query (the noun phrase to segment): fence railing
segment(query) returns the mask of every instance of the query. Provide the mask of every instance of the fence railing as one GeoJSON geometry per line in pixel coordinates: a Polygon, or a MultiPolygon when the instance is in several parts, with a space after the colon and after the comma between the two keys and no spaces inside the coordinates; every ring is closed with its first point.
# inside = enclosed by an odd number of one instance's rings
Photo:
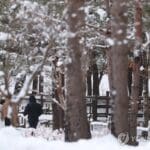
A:
{"type": "MultiPolygon", "coordinates": [[[[105,119],[106,119],[110,116],[112,116],[112,103],[108,92],[106,96],[86,96],[86,104],[87,114],[88,120],[93,121],[99,121],[105,119]]],[[[43,113],[47,115],[51,115],[52,117],[52,101],[48,100],[43,98],[43,113]],[[47,103],[48,107],[45,106],[45,103],[47,103]]],[[[137,116],[139,118],[143,118],[144,112],[144,110],[143,97],[139,97],[139,110],[137,116]]],[[[22,126],[24,126],[23,123],[24,122],[21,117],[20,119],[22,122],[22,126]]],[[[37,98],[38,101],[41,102],[40,97],[39,98],[39,99],[37,98]]],[[[21,114],[22,112],[23,111],[18,112],[21,114]]],[[[148,99],[150,100],[150,96],[148,99]]],[[[22,117],[22,115],[19,116],[22,117]]],[[[52,122],[52,120],[49,121],[52,122]]]]}
{"type": "MultiPolygon", "coordinates": [[[[109,95],[108,93],[106,96],[88,96],[86,97],[87,113],[88,119],[90,120],[97,121],[102,119],[100,118],[106,118],[110,116],[112,116],[112,109],[113,105],[109,95]]],[[[138,107],[138,111],[137,118],[143,118],[144,114],[144,101],[143,97],[140,96],[139,98],[138,107]]],[[[150,101],[150,97],[148,97],[149,102],[150,101]]]]}

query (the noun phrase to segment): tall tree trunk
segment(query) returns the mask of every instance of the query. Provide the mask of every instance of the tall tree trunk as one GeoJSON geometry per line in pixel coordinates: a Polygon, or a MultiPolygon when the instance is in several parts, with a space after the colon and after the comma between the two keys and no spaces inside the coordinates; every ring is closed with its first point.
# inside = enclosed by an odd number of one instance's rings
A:
{"type": "Polygon", "coordinates": [[[16,103],[12,103],[11,101],[11,97],[9,97],[5,99],[5,102],[2,107],[2,119],[5,120],[5,118],[9,118],[10,120],[11,125],[15,126],[13,127],[18,127],[19,126],[18,113],[18,104],[16,103]],[[12,112],[8,112],[10,111],[9,108],[10,106],[12,110],[12,112]]]}
{"type": "MultiPolygon", "coordinates": [[[[114,100],[112,96],[112,92],[110,91],[113,91],[113,78],[112,63],[112,56],[111,58],[112,54],[111,55],[112,51],[111,48],[113,47],[108,47],[106,50],[107,61],[108,77],[109,81],[110,95],[111,99],[110,100],[110,104],[112,108],[112,116],[111,121],[112,119],[111,126],[111,131],[112,133],[116,132],[114,130],[114,117],[113,113],[114,109],[114,100]]],[[[109,0],[105,0],[106,9],[107,15],[107,21],[108,19],[107,23],[107,27],[106,25],[107,30],[106,32],[106,36],[109,40],[111,37],[111,3],[110,5],[111,1],[109,0]]]]}
{"type": "MultiPolygon", "coordinates": [[[[63,128],[62,129],[64,128],[64,111],[61,107],[60,109],[60,106],[59,106],[55,103],[52,104],[53,114],[53,130],[59,129],[63,128]]],[[[55,92],[55,97],[58,102],[59,102],[59,99],[58,94],[59,93],[55,92]]]]}
{"type": "Polygon", "coordinates": [[[2,111],[2,120],[5,120],[6,116],[7,118],[8,112],[8,108],[10,104],[10,98],[6,98],[4,104],[3,102],[2,111]]]}
{"type": "Polygon", "coordinates": [[[93,95],[98,96],[99,94],[99,83],[98,72],[98,68],[96,63],[94,63],[92,67],[93,75],[93,95]]]}
{"type": "MultiPolygon", "coordinates": [[[[98,72],[98,68],[96,63],[95,60],[93,65],[92,65],[93,79],[92,78],[93,82],[93,94],[95,97],[95,99],[93,99],[93,100],[92,104],[93,102],[92,111],[93,117],[93,121],[96,121],[97,119],[97,97],[99,94],[99,85],[98,72]]],[[[95,59],[95,55],[93,59],[94,61],[95,59]]]]}
{"type": "Polygon", "coordinates": [[[131,62],[129,62],[128,67],[128,88],[129,96],[131,96],[131,91],[132,87],[131,89],[132,85],[132,74],[133,68],[131,62]]]}
{"type": "MultiPolygon", "coordinates": [[[[113,79],[112,72],[112,64],[111,51],[111,47],[108,47],[106,50],[107,62],[108,75],[109,81],[109,85],[111,91],[112,88],[112,83],[113,79]]],[[[110,10],[111,12],[110,4],[110,0],[105,0],[106,9],[108,21],[107,20],[106,30],[107,28],[106,34],[106,38],[110,39],[111,37],[111,19],[110,10]]]]}
{"type": "Polygon", "coordinates": [[[140,83],[140,65],[141,53],[140,55],[142,40],[142,7],[141,0],[135,0],[135,33],[135,45],[134,50],[136,55],[134,57],[134,64],[132,76],[133,76],[132,81],[131,99],[131,106],[130,123],[130,139],[131,144],[137,144],[136,138],[135,138],[137,135],[136,127],[137,129],[137,119],[138,107],[139,97],[140,87],[139,89],[140,83]],[[138,56],[137,54],[138,52],[138,56]]]}
{"type": "Polygon", "coordinates": [[[131,144],[135,145],[137,144],[135,136],[136,137],[137,135],[137,130],[136,132],[137,124],[137,118],[138,108],[139,92],[139,80],[140,78],[139,73],[140,75],[139,69],[139,65],[140,67],[139,63],[136,63],[136,65],[134,65],[133,74],[132,72],[133,77],[132,82],[131,99],[130,106],[131,104],[130,119],[130,140],[131,144]]]}
{"type": "Polygon", "coordinates": [[[91,78],[91,73],[92,75],[91,70],[89,67],[89,70],[87,72],[87,96],[91,96],[92,94],[92,89],[91,78]]]}
{"type": "MultiPolygon", "coordinates": [[[[64,110],[59,105],[55,103],[52,104],[53,116],[53,130],[60,129],[60,128],[64,128],[64,110]]],[[[63,91],[61,91],[63,86],[59,85],[55,90],[55,98],[58,102],[59,103],[60,103],[61,106],[63,106],[62,102],[61,104],[62,96],[64,100],[64,93],[61,92],[63,91]]]]}
{"type": "Polygon", "coordinates": [[[91,136],[88,122],[86,114],[86,108],[85,93],[85,89],[84,84],[85,86],[83,75],[83,71],[81,67],[82,65],[81,60],[81,56],[82,52],[80,40],[81,38],[79,34],[78,35],[78,31],[84,27],[84,11],[83,13],[84,0],[70,0],[66,3],[68,4],[67,17],[66,19],[68,24],[69,35],[73,33],[73,36],[68,38],[68,55],[71,60],[66,66],[65,72],[66,78],[65,76],[66,83],[65,81],[66,90],[65,95],[66,93],[66,101],[65,122],[65,140],[68,141],[77,141],[78,139],[85,138],[90,138],[91,136]]]}
{"type": "MultiPolygon", "coordinates": [[[[150,60],[147,60],[146,53],[147,52],[143,52],[143,59],[144,57],[143,61],[144,59],[143,64],[145,69],[143,73],[144,78],[143,81],[143,93],[144,107],[144,127],[147,127],[148,126],[148,122],[150,119],[150,108],[149,110],[150,106],[150,102],[148,96],[148,61],[150,60]]],[[[146,132],[144,132],[143,135],[146,139],[148,135],[148,133],[146,132]]]]}
{"type": "Polygon", "coordinates": [[[55,85],[54,96],[56,100],[60,105],[56,104],[55,101],[52,105],[53,115],[53,130],[57,129],[64,128],[64,108],[63,110],[64,106],[64,89],[63,91],[64,85],[64,75],[59,71],[57,71],[56,66],[56,64],[58,60],[56,59],[54,63],[55,70],[54,71],[55,85]],[[60,107],[61,104],[62,107],[60,107]]]}
{"type": "Polygon", "coordinates": [[[12,106],[12,124],[14,127],[18,127],[19,126],[18,113],[19,112],[18,108],[18,104],[17,103],[13,103],[11,104],[12,106]]]}
{"type": "Polygon", "coordinates": [[[114,42],[114,46],[113,44],[111,51],[112,63],[112,73],[113,77],[111,93],[112,93],[112,97],[114,101],[113,120],[114,118],[114,130],[113,134],[117,137],[121,135],[119,134],[124,134],[128,136],[129,131],[128,120],[128,115],[129,103],[127,87],[128,83],[127,75],[128,63],[127,65],[128,59],[127,55],[128,53],[127,43],[125,42],[126,38],[127,22],[127,16],[123,15],[127,12],[127,4],[128,3],[123,0],[116,0],[113,2],[112,9],[112,23],[111,21],[112,29],[112,38],[114,42]]]}

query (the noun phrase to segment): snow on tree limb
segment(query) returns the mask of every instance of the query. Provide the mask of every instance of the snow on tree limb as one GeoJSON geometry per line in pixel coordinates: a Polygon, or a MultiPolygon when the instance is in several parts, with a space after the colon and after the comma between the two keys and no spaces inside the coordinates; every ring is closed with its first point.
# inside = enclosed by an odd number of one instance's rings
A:
{"type": "Polygon", "coordinates": [[[39,71],[39,70],[43,70],[42,69],[47,57],[47,54],[49,49],[49,47],[45,53],[43,60],[41,63],[42,64],[36,65],[38,66],[33,68],[36,69],[31,73],[33,74],[28,75],[22,88],[18,95],[17,94],[16,98],[12,98],[12,101],[17,103],[18,102],[23,98],[24,98],[27,93],[29,89],[30,84],[34,77],[39,71]]]}
{"type": "Polygon", "coordinates": [[[146,43],[143,44],[143,47],[146,48],[150,43],[150,34],[147,32],[145,33],[146,37],[146,41],[147,39],[146,43]]]}

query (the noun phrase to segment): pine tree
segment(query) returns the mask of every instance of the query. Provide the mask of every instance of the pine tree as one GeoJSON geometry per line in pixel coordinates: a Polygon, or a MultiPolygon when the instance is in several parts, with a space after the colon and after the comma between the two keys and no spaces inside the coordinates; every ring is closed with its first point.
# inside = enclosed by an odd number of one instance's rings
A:
{"type": "Polygon", "coordinates": [[[128,52],[126,34],[127,36],[127,14],[126,16],[127,10],[127,1],[121,0],[115,0],[112,5],[112,17],[111,21],[112,31],[111,29],[112,35],[113,45],[111,50],[112,68],[112,79],[113,77],[112,84],[111,94],[114,102],[113,117],[113,124],[114,122],[113,130],[113,134],[117,137],[118,137],[123,134],[124,135],[128,136],[129,132],[128,121],[128,116],[129,102],[127,88],[127,82],[128,84],[127,75],[127,68],[128,64],[127,63],[128,61],[127,56],[128,52]]]}
{"type": "Polygon", "coordinates": [[[84,0],[69,0],[67,3],[67,11],[66,18],[68,26],[68,35],[70,35],[68,38],[68,51],[69,61],[67,65],[66,66],[65,73],[65,77],[66,83],[65,81],[66,91],[65,90],[66,97],[65,95],[66,101],[65,122],[65,140],[68,141],[77,141],[78,139],[85,138],[90,138],[91,136],[87,119],[86,112],[85,93],[83,71],[81,66],[82,66],[81,60],[82,50],[81,41],[80,43],[81,37],[79,33],[79,32],[84,26],[84,13],[83,9],[84,5],[84,0]]]}

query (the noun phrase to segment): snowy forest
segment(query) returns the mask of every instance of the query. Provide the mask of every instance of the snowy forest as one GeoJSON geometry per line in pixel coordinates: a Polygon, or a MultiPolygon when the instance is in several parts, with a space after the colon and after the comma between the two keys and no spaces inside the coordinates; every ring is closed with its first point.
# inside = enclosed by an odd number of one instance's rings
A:
{"type": "Polygon", "coordinates": [[[60,149],[65,150],[83,149],[90,150],[94,148],[96,150],[109,150],[110,148],[114,150],[124,150],[131,149],[144,150],[149,150],[150,144],[150,4],[149,0],[49,0],[0,0],[0,150],[51,150],[56,150],[60,149]],[[32,126],[33,119],[37,124],[32,126]]]}

